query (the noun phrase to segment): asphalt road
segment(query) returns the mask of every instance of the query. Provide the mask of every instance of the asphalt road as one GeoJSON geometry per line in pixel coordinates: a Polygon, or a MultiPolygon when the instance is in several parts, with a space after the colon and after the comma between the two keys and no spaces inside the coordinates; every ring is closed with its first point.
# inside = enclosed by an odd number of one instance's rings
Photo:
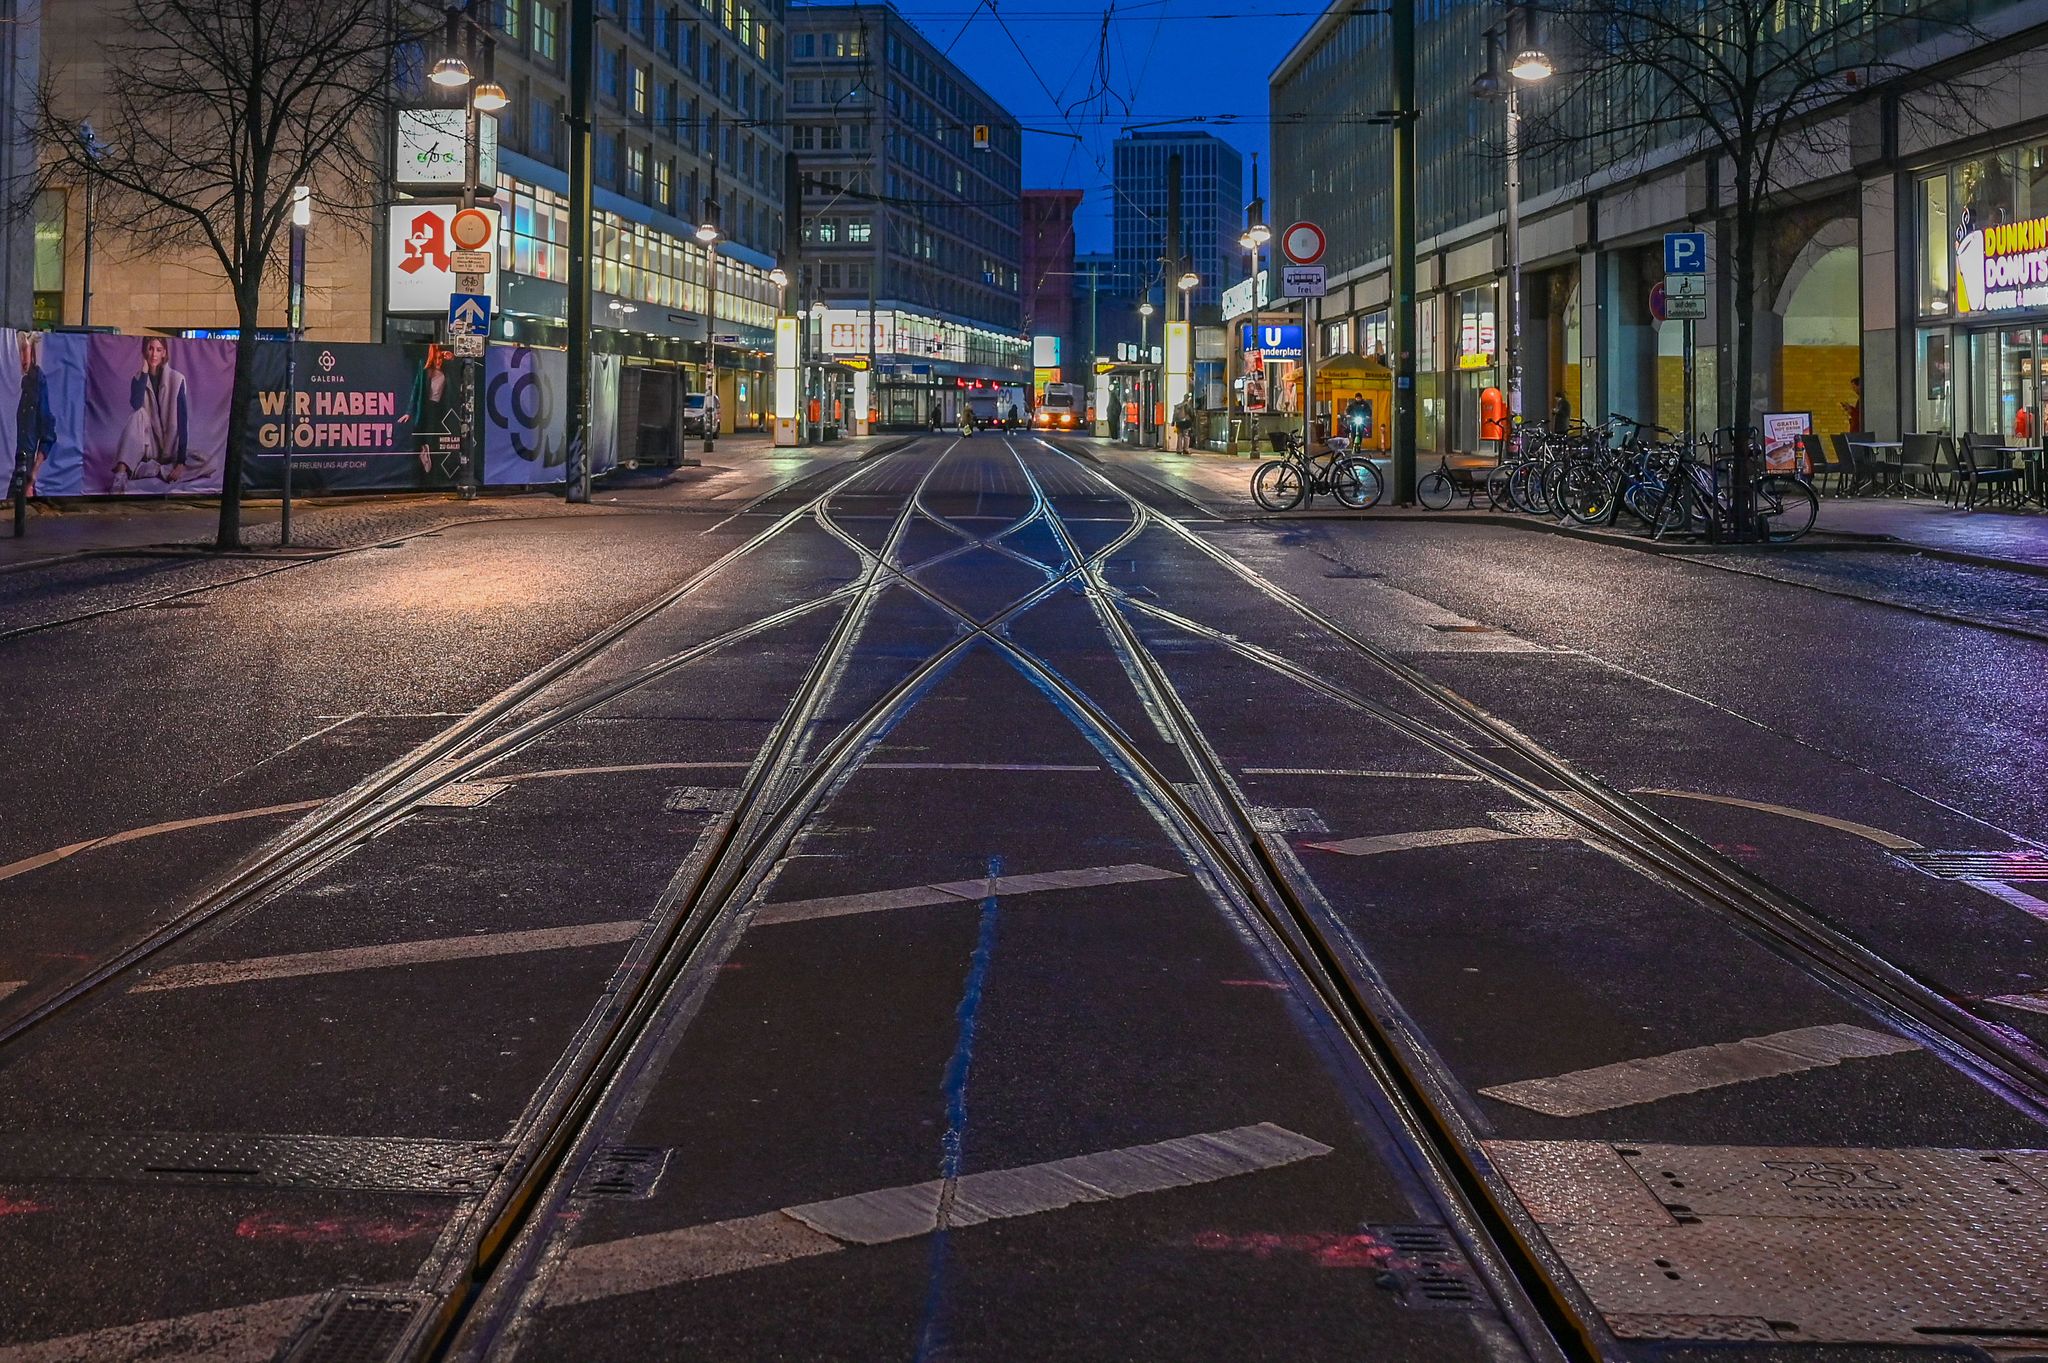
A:
{"type": "Polygon", "coordinates": [[[387,549],[288,566],[92,561],[0,578],[0,615],[42,626],[1,641],[7,810],[0,845],[0,1363],[114,1359],[1777,1359],[2026,1358],[2048,1334],[2048,926],[2038,642],[1702,564],[1468,524],[1221,521],[1089,444],[937,436],[827,467],[745,511],[707,499],[450,528],[387,549]]]}

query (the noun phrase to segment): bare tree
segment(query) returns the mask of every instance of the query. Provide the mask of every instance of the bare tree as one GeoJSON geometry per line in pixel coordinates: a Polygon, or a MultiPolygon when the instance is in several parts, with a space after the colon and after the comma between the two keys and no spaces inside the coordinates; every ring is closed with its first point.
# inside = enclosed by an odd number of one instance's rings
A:
{"type": "Polygon", "coordinates": [[[1756,392],[1755,321],[1768,218],[1795,183],[1849,170],[1845,110],[1872,86],[1918,72],[1932,55],[1946,55],[1982,39],[1963,22],[1941,17],[1962,7],[1925,0],[1549,0],[1537,6],[1552,19],[1553,44],[1567,54],[1559,77],[1535,99],[1525,141],[1531,156],[1561,156],[1582,169],[1646,162],[1659,154],[1705,154],[1717,191],[1711,211],[1721,219],[1720,256],[1732,296],[1728,399],[1738,427],[1750,423],[1756,392]]]}
{"type": "Polygon", "coordinates": [[[217,547],[239,548],[242,485],[264,281],[281,273],[294,185],[308,184],[326,219],[363,224],[382,184],[381,132],[391,102],[393,57],[398,44],[411,39],[392,0],[123,0],[108,17],[113,38],[103,46],[109,88],[94,93],[65,89],[63,73],[52,74],[38,99],[36,136],[42,160],[38,185],[91,182],[97,190],[96,220],[144,251],[195,251],[215,259],[234,300],[240,336],[230,402],[217,547]],[[95,122],[101,145],[88,147],[77,131],[85,113],[95,122]]]}

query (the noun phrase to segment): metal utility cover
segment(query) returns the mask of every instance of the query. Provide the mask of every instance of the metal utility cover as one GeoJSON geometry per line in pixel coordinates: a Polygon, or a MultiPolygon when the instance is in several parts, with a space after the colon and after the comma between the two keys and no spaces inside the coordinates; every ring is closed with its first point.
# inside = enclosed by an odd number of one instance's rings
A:
{"type": "Polygon", "coordinates": [[[2036,1347],[2048,1327],[2048,1168],[2039,1152],[1815,1147],[1697,1147],[1569,1142],[1491,1142],[1486,1151],[1612,1329],[1625,1338],[2036,1347]]]}
{"type": "Polygon", "coordinates": [[[499,781],[479,781],[449,784],[423,796],[415,803],[418,808],[471,808],[479,806],[494,798],[507,788],[507,783],[499,781]]]}
{"type": "Polygon", "coordinates": [[[89,1181],[358,1189],[461,1196],[479,1191],[503,1165],[506,1147],[486,1142],[388,1137],[347,1137],[237,1133],[114,1132],[15,1132],[0,1134],[0,1183],[89,1181]]]}

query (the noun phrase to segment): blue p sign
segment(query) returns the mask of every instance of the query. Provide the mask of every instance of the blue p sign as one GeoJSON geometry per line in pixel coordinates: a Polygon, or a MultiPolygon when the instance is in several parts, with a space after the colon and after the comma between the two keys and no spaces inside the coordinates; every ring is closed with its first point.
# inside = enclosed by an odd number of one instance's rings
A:
{"type": "Polygon", "coordinates": [[[1707,270],[1707,235],[1703,232],[1667,233],[1664,238],[1666,274],[1705,274],[1707,270]]]}

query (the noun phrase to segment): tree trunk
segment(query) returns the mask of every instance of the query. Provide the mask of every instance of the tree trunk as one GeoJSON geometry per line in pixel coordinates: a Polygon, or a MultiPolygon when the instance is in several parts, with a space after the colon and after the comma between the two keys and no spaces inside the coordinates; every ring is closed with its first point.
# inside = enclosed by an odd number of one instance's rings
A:
{"type": "MultiPolygon", "coordinates": [[[[218,551],[241,550],[241,512],[246,448],[250,432],[249,415],[255,386],[258,343],[256,337],[260,319],[260,289],[253,283],[237,288],[238,333],[223,465],[219,523],[215,546],[218,551]]],[[[260,272],[251,272],[251,280],[260,279],[260,272]]]]}
{"type": "Polygon", "coordinates": [[[1750,467],[1753,394],[1755,390],[1755,259],[1757,248],[1759,203],[1748,166],[1738,163],[1734,168],[1737,177],[1734,235],[1729,261],[1734,333],[1730,390],[1735,453],[1733,502],[1737,539],[1747,539],[1751,531],[1749,488],[1754,472],[1750,467]]]}

